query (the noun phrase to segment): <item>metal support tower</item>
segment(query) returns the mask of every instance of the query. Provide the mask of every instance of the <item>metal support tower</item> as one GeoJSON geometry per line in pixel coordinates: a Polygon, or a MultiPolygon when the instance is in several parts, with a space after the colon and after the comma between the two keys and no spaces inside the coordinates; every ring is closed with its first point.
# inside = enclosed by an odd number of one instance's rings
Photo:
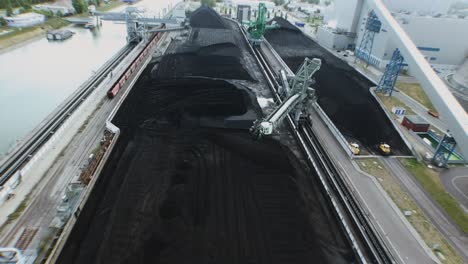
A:
{"type": "Polygon", "coordinates": [[[452,136],[448,130],[447,132],[444,136],[439,143],[437,147],[432,162],[436,165],[440,167],[446,167],[451,156],[454,152],[456,147],[456,143],[454,138],[452,136]]]}
{"type": "Polygon", "coordinates": [[[380,32],[381,26],[381,22],[376,15],[373,10],[368,14],[368,15],[366,24],[364,34],[361,40],[359,47],[357,47],[355,51],[356,57],[361,59],[365,61],[368,66],[371,61],[371,57],[374,39],[376,34],[380,32]]]}
{"type": "Polygon", "coordinates": [[[143,11],[135,7],[127,7],[125,11],[125,18],[127,29],[127,43],[137,43],[143,40],[147,40],[148,35],[147,32],[147,26],[145,20],[141,18],[143,18],[143,11]]]}
{"type": "MultiPolygon", "coordinates": [[[[317,99],[316,94],[314,89],[309,86],[313,83],[312,77],[321,68],[321,60],[317,58],[312,59],[306,58],[297,73],[288,81],[284,79],[287,79],[282,77],[283,87],[291,87],[285,89],[285,98],[283,101],[267,118],[256,120],[253,125],[250,131],[258,140],[264,136],[272,135],[278,126],[289,113],[293,114],[296,122],[298,121],[303,112],[309,113],[311,106],[317,99]]],[[[285,76],[283,71],[283,76],[285,76]]]]}
{"type": "Polygon", "coordinates": [[[392,95],[399,73],[403,65],[404,58],[403,57],[400,52],[398,48],[393,52],[393,53],[392,57],[390,61],[386,66],[385,72],[380,80],[378,85],[376,91],[384,94],[388,94],[390,96],[392,95]]]}

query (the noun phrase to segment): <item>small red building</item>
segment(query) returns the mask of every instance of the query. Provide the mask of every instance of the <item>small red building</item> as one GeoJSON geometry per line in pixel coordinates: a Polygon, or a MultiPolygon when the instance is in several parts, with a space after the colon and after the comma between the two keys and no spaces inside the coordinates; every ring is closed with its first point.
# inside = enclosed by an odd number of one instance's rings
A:
{"type": "Polygon", "coordinates": [[[429,128],[430,125],[429,124],[426,120],[416,115],[412,115],[408,116],[405,116],[402,122],[402,125],[411,130],[415,132],[427,132],[429,128]]]}

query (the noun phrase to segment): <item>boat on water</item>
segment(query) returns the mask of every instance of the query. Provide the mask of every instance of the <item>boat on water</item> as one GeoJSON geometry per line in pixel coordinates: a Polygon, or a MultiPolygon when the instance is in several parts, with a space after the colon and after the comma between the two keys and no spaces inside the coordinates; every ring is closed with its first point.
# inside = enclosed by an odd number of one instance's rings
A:
{"type": "Polygon", "coordinates": [[[62,41],[72,37],[74,33],[75,32],[73,32],[69,30],[50,30],[52,31],[48,31],[46,36],[49,41],[62,41]]]}

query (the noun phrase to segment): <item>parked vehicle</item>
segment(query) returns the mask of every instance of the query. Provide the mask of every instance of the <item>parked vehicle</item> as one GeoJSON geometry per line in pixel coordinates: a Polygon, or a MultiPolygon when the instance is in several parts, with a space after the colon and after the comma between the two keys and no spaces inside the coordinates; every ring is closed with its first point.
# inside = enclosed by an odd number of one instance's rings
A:
{"type": "Polygon", "coordinates": [[[391,149],[390,145],[389,145],[386,143],[380,143],[378,147],[378,150],[382,155],[387,156],[391,154],[391,149]]]}
{"type": "Polygon", "coordinates": [[[439,113],[433,110],[429,110],[427,113],[432,116],[436,118],[439,118],[439,113]]]}
{"type": "Polygon", "coordinates": [[[62,41],[72,37],[74,33],[75,32],[73,32],[69,30],[53,30],[47,32],[46,38],[51,41],[62,41]]]}
{"type": "Polygon", "coordinates": [[[354,155],[359,155],[360,153],[360,148],[358,144],[356,143],[350,143],[350,147],[354,155]]]}

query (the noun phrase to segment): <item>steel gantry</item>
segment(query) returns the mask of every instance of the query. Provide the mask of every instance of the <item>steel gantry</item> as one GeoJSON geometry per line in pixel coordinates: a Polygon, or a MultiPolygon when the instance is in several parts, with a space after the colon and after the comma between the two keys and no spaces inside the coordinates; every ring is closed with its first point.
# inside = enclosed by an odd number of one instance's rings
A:
{"type": "Polygon", "coordinates": [[[393,52],[392,58],[386,66],[385,72],[380,80],[378,85],[376,91],[391,96],[393,92],[399,73],[403,65],[404,58],[403,57],[400,52],[398,48],[393,52]]]}
{"type": "Polygon", "coordinates": [[[456,142],[454,138],[452,136],[448,130],[447,132],[441,139],[436,149],[435,153],[433,157],[433,163],[439,167],[446,167],[450,158],[454,152],[456,147],[456,142]]]}
{"type": "MultiPolygon", "coordinates": [[[[282,77],[283,93],[285,95],[285,99],[267,118],[256,120],[251,128],[251,132],[258,140],[264,136],[272,135],[280,123],[288,114],[292,113],[296,122],[298,121],[302,113],[310,110],[312,105],[316,100],[316,94],[314,89],[310,87],[313,81],[312,77],[321,68],[321,60],[317,58],[312,59],[306,58],[295,76],[290,77],[289,81],[282,77]]],[[[284,72],[281,73],[284,77],[284,72]]]]}
{"type": "Polygon", "coordinates": [[[249,33],[249,41],[253,44],[251,45],[258,46],[262,42],[263,36],[267,30],[279,27],[276,25],[267,25],[267,9],[264,3],[259,3],[258,10],[256,14],[256,19],[255,21],[251,21],[247,23],[247,30],[249,33]]]}
{"type": "Polygon", "coordinates": [[[146,33],[147,27],[145,21],[140,21],[143,16],[143,11],[138,9],[139,8],[131,7],[127,7],[125,11],[125,18],[127,30],[127,42],[130,43],[137,43],[142,40],[146,40],[148,34],[146,33]]]}
{"type": "Polygon", "coordinates": [[[166,31],[178,30],[186,28],[185,26],[181,26],[181,22],[174,18],[163,18],[149,17],[145,15],[145,10],[137,7],[128,7],[122,12],[94,12],[94,16],[99,16],[102,20],[115,21],[121,21],[126,23],[127,31],[127,43],[137,43],[143,40],[147,40],[151,33],[155,32],[166,31]],[[159,26],[163,24],[166,25],[166,29],[163,30],[159,29],[152,29],[156,26],[159,26]]]}
{"type": "Polygon", "coordinates": [[[365,61],[367,65],[371,64],[375,64],[372,59],[372,52],[375,35],[380,32],[381,27],[382,23],[378,18],[374,11],[370,11],[368,15],[367,20],[365,27],[365,31],[359,46],[355,50],[356,57],[361,59],[365,61]]]}

